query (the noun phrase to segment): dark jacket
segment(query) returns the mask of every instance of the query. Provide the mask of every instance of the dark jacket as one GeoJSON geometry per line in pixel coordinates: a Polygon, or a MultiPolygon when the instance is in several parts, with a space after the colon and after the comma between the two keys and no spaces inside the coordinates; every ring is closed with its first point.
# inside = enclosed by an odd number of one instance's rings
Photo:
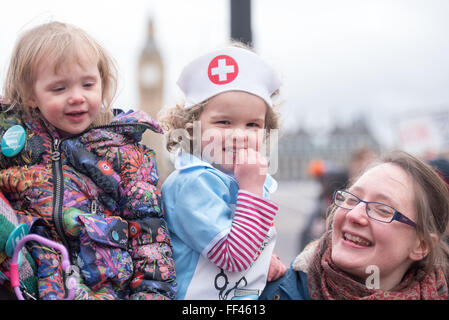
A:
{"type": "Polygon", "coordinates": [[[307,274],[301,271],[296,271],[291,268],[288,268],[286,274],[277,280],[272,282],[268,282],[261,295],[259,298],[261,300],[310,300],[307,284],[307,274]]]}
{"type": "Polygon", "coordinates": [[[273,282],[268,282],[259,299],[266,300],[310,300],[307,277],[307,273],[308,266],[312,259],[315,249],[315,245],[314,241],[304,248],[304,249],[292,262],[285,275],[273,282]]]}

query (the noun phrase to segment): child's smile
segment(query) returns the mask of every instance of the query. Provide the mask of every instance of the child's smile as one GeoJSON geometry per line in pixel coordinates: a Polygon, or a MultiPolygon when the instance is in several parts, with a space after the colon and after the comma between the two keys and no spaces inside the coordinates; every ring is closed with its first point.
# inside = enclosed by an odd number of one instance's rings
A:
{"type": "Polygon", "coordinates": [[[222,93],[210,99],[199,119],[201,122],[201,154],[203,158],[222,170],[226,172],[233,172],[239,150],[250,148],[258,150],[262,141],[258,141],[258,137],[263,137],[258,132],[264,129],[267,106],[264,100],[254,95],[245,92],[237,91],[231,91],[222,93]]]}
{"type": "MultiPolygon", "coordinates": [[[[415,252],[421,242],[415,229],[406,224],[395,221],[388,223],[381,222],[370,218],[367,214],[366,203],[359,202],[351,211],[339,207],[335,212],[333,222],[332,259],[339,268],[363,279],[366,275],[366,268],[371,265],[377,266],[381,273],[381,288],[387,289],[391,283],[397,283],[398,277],[402,276],[415,259],[415,252]]],[[[416,220],[417,214],[413,208],[414,201],[413,196],[413,184],[410,178],[404,170],[391,164],[381,164],[364,173],[349,190],[358,196],[369,201],[381,202],[390,205],[407,214],[412,220],[416,220]]]]}
{"type": "Polygon", "coordinates": [[[101,79],[96,62],[92,61],[83,61],[82,65],[71,60],[70,60],[56,71],[53,64],[47,60],[38,70],[34,88],[34,98],[31,103],[33,107],[37,107],[45,118],[59,131],[62,136],[77,134],[87,129],[98,115],[100,111],[102,102],[102,88],[101,79]]]}

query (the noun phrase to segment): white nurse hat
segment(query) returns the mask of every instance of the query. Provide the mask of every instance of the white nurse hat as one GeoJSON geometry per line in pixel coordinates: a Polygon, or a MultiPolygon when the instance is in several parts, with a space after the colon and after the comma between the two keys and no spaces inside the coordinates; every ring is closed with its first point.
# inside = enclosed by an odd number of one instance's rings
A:
{"type": "Polygon", "coordinates": [[[255,95],[265,100],[267,104],[271,107],[273,104],[271,96],[280,86],[280,81],[271,67],[267,64],[256,54],[246,49],[235,47],[228,47],[204,55],[190,62],[183,70],[177,82],[178,85],[185,95],[185,108],[189,108],[202,102],[220,93],[228,91],[244,91],[255,95]]]}

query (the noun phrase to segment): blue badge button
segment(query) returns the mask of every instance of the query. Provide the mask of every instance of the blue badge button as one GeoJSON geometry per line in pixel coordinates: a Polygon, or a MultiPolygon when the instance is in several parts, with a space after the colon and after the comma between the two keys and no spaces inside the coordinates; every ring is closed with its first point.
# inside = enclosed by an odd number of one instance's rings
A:
{"type": "Polygon", "coordinates": [[[14,250],[20,240],[24,237],[29,233],[29,228],[27,224],[20,224],[11,232],[6,243],[5,249],[5,253],[10,257],[12,257],[14,252],[14,250]]]}
{"type": "Polygon", "coordinates": [[[1,141],[1,146],[0,148],[3,155],[7,157],[12,157],[18,154],[22,150],[25,145],[26,139],[26,134],[25,130],[22,126],[18,125],[14,125],[7,130],[4,134],[1,141]]]}
{"type": "Polygon", "coordinates": [[[115,231],[112,231],[112,236],[113,240],[117,242],[119,240],[119,236],[117,232],[118,231],[113,230],[115,231]]]}

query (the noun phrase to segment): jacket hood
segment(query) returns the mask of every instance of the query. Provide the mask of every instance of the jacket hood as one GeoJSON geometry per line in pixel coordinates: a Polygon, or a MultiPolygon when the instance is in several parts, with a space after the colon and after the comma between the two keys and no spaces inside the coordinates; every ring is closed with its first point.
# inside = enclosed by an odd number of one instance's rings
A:
{"type": "Polygon", "coordinates": [[[92,147],[105,147],[109,145],[125,145],[129,143],[137,143],[141,142],[143,133],[148,129],[156,133],[164,134],[158,123],[150,116],[143,111],[139,110],[135,111],[131,110],[127,112],[118,109],[114,111],[115,118],[109,124],[93,127],[80,134],[66,140],[79,140],[92,147]]]}
{"type": "MultiPolygon", "coordinates": [[[[11,158],[5,157],[0,153],[0,167],[4,168],[16,165],[21,166],[39,162],[42,158],[51,148],[52,140],[48,137],[59,138],[59,134],[55,128],[43,118],[39,110],[33,109],[29,115],[18,109],[7,110],[7,106],[2,105],[0,115],[0,139],[6,130],[15,125],[19,125],[25,128],[27,136],[24,149],[16,156],[11,158]]],[[[113,113],[115,117],[112,122],[106,125],[91,128],[80,134],[64,140],[79,140],[92,147],[105,147],[111,144],[119,145],[131,142],[139,143],[142,139],[143,133],[148,129],[156,133],[164,134],[161,127],[154,119],[143,111],[139,110],[134,111],[132,110],[125,112],[119,109],[114,109],[113,113]]]]}
{"type": "Polygon", "coordinates": [[[150,116],[142,110],[130,110],[126,112],[120,109],[115,109],[113,110],[115,117],[111,124],[136,124],[141,125],[131,128],[126,126],[122,127],[118,127],[117,130],[121,132],[133,132],[137,133],[139,132],[143,133],[147,128],[157,133],[163,134],[163,131],[158,123],[150,116]]]}
{"type": "Polygon", "coordinates": [[[309,264],[312,262],[316,248],[318,244],[318,241],[314,241],[310,243],[309,243],[299,255],[293,260],[292,265],[292,269],[296,271],[301,271],[305,273],[307,273],[309,264]]]}

